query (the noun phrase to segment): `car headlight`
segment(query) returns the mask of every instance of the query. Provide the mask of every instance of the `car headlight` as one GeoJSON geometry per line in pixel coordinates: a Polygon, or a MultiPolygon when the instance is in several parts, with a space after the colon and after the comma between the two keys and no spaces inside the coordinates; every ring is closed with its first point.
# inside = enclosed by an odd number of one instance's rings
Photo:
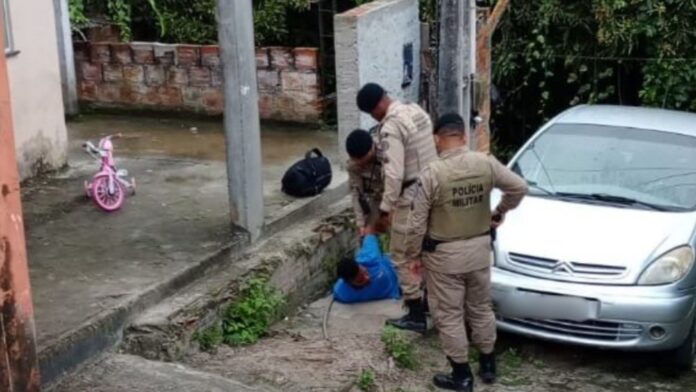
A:
{"type": "Polygon", "coordinates": [[[638,284],[643,285],[657,285],[673,283],[682,278],[688,273],[694,263],[694,250],[688,246],[684,246],[672,250],[659,257],[647,267],[638,280],[638,284]]]}

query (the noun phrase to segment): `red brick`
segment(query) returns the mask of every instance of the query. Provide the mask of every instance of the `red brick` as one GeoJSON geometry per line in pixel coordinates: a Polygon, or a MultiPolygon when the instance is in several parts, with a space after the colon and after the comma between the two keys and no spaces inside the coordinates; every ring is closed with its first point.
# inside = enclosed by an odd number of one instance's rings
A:
{"type": "Polygon", "coordinates": [[[266,94],[259,94],[258,106],[259,110],[259,114],[260,118],[266,120],[271,119],[272,108],[273,102],[273,96],[266,94]]]}
{"type": "Polygon", "coordinates": [[[317,73],[305,73],[293,71],[283,71],[281,74],[282,91],[303,91],[318,92],[319,83],[317,73]]]}
{"type": "Polygon", "coordinates": [[[270,47],[269,49],[271,65],[274,69],[282,70],[289,69],[293,67],[293,60],[292,53],[290,48],[284,47],[270,47]]]}
{"type": "Polygon", "coordinates": [[[189,69],[189,84],[192,86],[206,87],[211,85],[211,73],[209,68],[205,67],[200,67],[194,66],[189,69]]]}
{"type": "Polygon", "coordinates": [[[279,72],[274,70],[257,70],[257,82],[259,91],[270,91],[270,92],[278,90],[280,86],[279,72]]]}
{"type": "Polygon", "coordinates": [[[90,47],[90,59],[92,63],[104,64],[109,63],[111,58],[110,53],[110,47],[108,43],[92,43],[90,47]]]}
{"type": "Polygon", "coordinates": [[[154,52],[152,44],[131,44],[132,49],[133,53],[133,61],[137,64],[155,64],[154,52]]]}
{"type": "Polygon", "coordinates": [[[102,81],[102,68],[101,64],[94,64],[87,62],[81,62],[78,67],[79,71],[80,79],[87,81],[102,81]]]}
{"type": "Polygon", "coordinates": [[[79,100],[90,101],[95,101],[97,94],[97,83],[90,81],[80,81],[78,87],[78,92],[79,100]]]}
{"type": "Polygon", "coordinates": [[[224,79],[222,67],[211,67],[211,86],[215,87],[219,87],[224,85],[224,79]]]}
{"type": "Polygon", "coordinates": [[[221,89],[216,89],[211,88],[203,90],[201,97],[201,102],[206,111],[210,113],[222,113],[224,106],[224,95],[221,89]]]}
{"type": "Polygon", "coordinates": [[[132,57],[131,48],[129,44],[121,43],[116,44],[111,44],[110,47],[111,53],[111,57],[114,62],[118,64],[128,64],[132,63],[132,57]]]}
{"type": "Polygon", "coordinates": [[[89,61],[90,55],[90,48],[89,43],[81,41],[75,41],[73,44],[74,58],[76,62],[89,61]]]}
{"type": "Polygon", "coordinates": [[[120,101],[127,104],[132,105],[138,105],[143,104],[144,98],[148,91],[148,87],[144,85],[140,84],[122,84],[120,87],[120,101]]]}
{"type": "Polygon", "coordinates": [[[256,67],[259,68],[268,68],[270,65],[269,56],[269,52],[267,48],[256,48],[256,67]]]}
{"type": "Polygon", "coordinates": [[[200,47],[192,45],[177,45],[177,65],[200,65],[200,47]]]}
{"type": "Polygon", "coordinates": [[[318,69],[319,63],[319,53],[317,48],[305,48],[302,47],[293,49],[294,62],[295,68],[299,70],[314,71],[318,69]]]}
{"type": "Polygon", "coordinates": [[[219,46],[215,45],[210,45],[206,46],[202,46],[200,50],[201,50],[201,62],[203,66],[216,67],[220,65],[221,63],[219,50],[219,46]]]}
{"type": "Polygon", "coordinates": [[[201,107],[202,88],[198,87],[182,87],[181,91],[182,93],[182,99],[183,103],[187,108],[198,109],[201,107]]]}
{"type": "Polygon", "coordinates": [[[105,64],[103,67],[103,77],[104,81],[109,82],[119,82],[123,80],[123,67],[118,64],[105,64]]]}
{"type": "Polygon", "coordinates": [[[121,102],[121,86],[118,84],[110,84],[104,83],[97,86],[96,96],[98,101],[108,103],[117,102],[121,102]]]}
{"type": "Polygon", "coordinates": [[[166,87],[159,87],[158,93],[160,96],[161,103],[163,106],[172,107],[176,108],[181,107],[183,102],[181,89],[178,87],[174,87],[168,86],[166,87]]]}
{"type": "Polygon", "coordinates": [[[130,83],[144,83],[144,70],[143,66],[139,65],[127,65],[123,67],[124,80],[130,83]]]}
{"type": "Polygon", "coordinates": [[[159,65],[145,65],[145,80],[148,86],[160,86],[164,84],[165,80],[165,72],[163,67],[159,65]]]}
{"type": "Polygon", "coordinates": [[[181,67],[176,67],[172,66],[167,69],[167,85],[188,85],[189,80],[188,73],[188,69],[181,67]]]}

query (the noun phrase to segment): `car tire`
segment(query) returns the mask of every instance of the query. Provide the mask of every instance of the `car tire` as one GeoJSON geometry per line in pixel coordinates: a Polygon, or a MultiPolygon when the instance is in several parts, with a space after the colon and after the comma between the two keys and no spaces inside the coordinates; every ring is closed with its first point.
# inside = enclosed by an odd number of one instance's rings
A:
{"type": "Polygon", "coordinates": [[[692,326],[689,334],[683,343],[678,347],[665,353],[667,362],[676,372],[686,372],[692,370],[694,361],[696,358],[696,319],[692,322],[692,326]]]}

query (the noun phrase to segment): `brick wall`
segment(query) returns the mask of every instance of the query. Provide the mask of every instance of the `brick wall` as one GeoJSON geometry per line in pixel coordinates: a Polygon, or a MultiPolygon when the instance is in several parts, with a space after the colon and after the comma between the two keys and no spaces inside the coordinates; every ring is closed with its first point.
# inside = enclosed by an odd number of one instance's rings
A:
{"type": "MultiPolygon", "coordinates": [[[[218,46],[178,45],[151,43],[101,43],[75,42],[74,47],[80,101],[92,107],[143,110],[181,111],[209,114],[220,114],[223,110],[224,98],[222,86],[223,80],[218,46]]],[[[299,122],[318,122],[321,118],[323,109],[318,71],[318,49],[312,48],[263,47],[256,50],[257,77],[259,90],[259,111],[262,119],[299,122]]]]}

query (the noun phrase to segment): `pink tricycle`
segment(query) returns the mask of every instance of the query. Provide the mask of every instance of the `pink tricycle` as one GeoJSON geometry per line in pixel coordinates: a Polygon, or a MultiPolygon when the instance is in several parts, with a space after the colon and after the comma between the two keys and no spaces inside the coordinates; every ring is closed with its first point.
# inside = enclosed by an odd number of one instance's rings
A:
{"type": "Polygon", "coordinates": [[[100,169],[92,178],[91,182],[85,181],[84,186],[87,197],[92,198],[97,205],[105,211],[110,212],[115,211],[122,207],[125,200],[125,194],[128,190],[135,195],[135,179],[131,178],[130,182],[124,179],[129,173],[123,169],[120,170],[115,167],[115,163],[113,155],[113,146],[112,139],[121,137],[121,134],[105,136],[99,142],[98,146],[94,146],[94,144],[89,141],[83,144],[84,150],[101,164],[100,169]]]}

